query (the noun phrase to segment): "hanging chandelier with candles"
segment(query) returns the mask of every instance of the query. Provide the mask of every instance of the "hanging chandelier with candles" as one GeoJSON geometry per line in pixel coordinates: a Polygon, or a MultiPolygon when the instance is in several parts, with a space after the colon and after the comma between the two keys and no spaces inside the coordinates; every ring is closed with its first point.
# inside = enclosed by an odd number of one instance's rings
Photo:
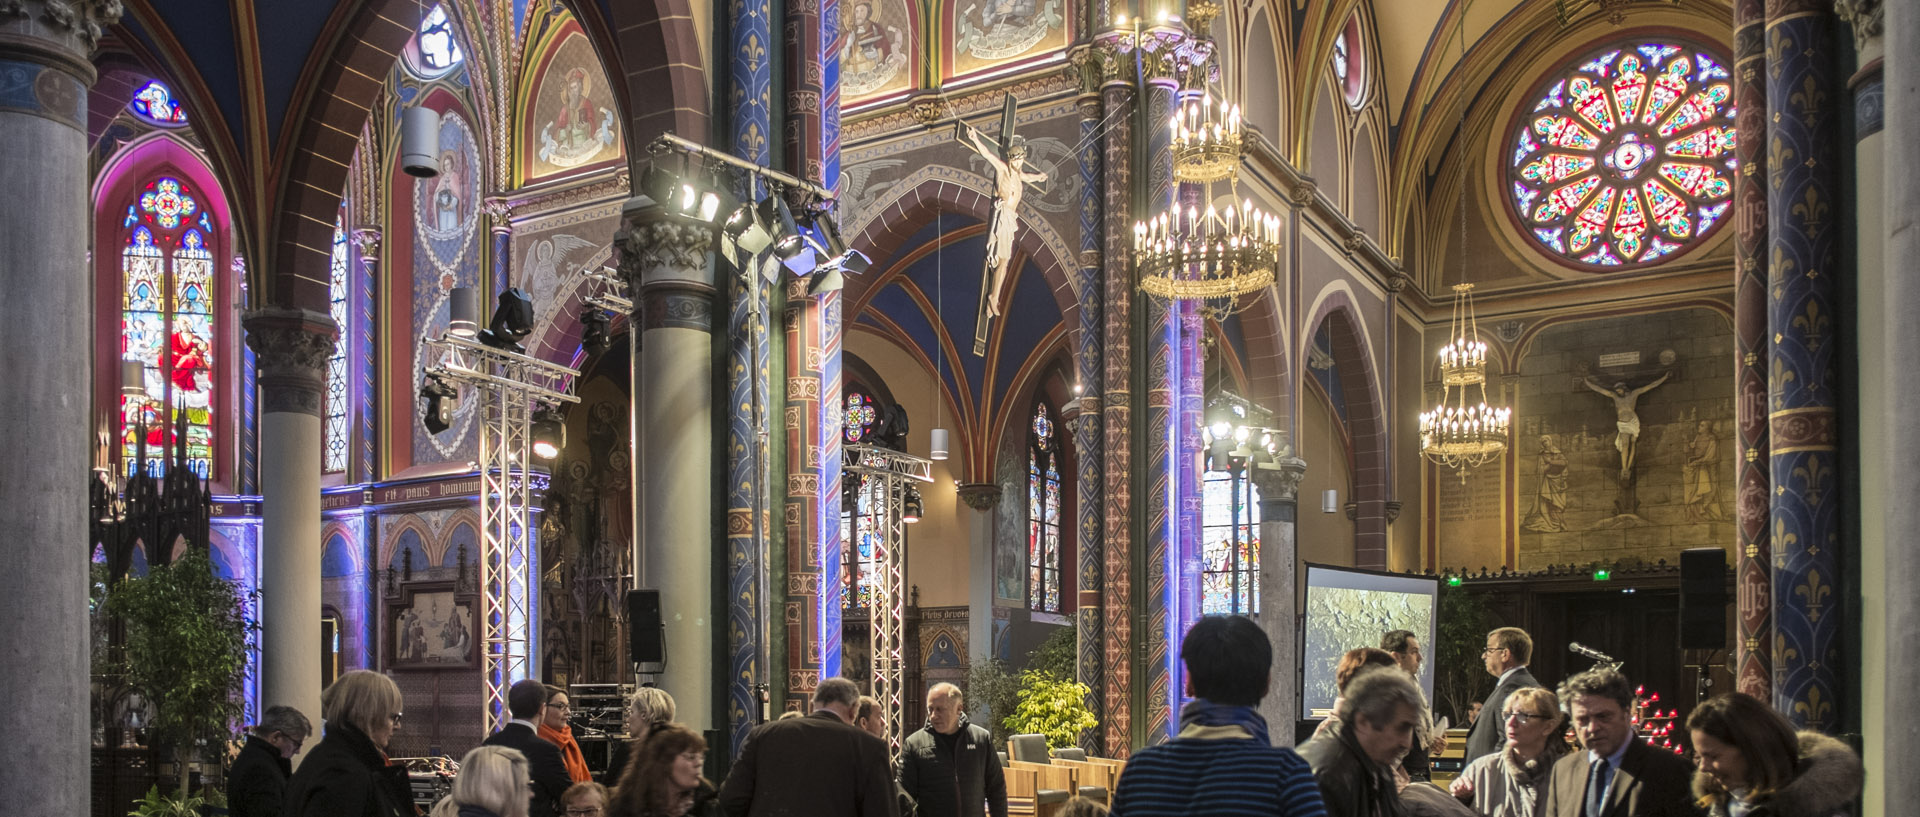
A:
{"type": "Polygon", "coordinates": [[[1456,470],[1464,482],[1467,470],[1497,459],[1507,449],[1511,409],[1488,404],[1485,372],[1487,345],[1480,340],[1471,300],[1472,283],[1454,285],[1455,296],[1450,327],[1451,341],[1439,350],[1443,396],[1440,403],[1420,416],[1421,454],[1434,463],[1456,470]]]}
{"type": "MultiPolygon", "coordinates": [[[[1243,121],[1240,108],[1206,90],[1211,65],[1211,48],[1200,50],[1209,57],[1184,71],[1190,91],[1169,121],[1174,178],[1177,182],[1201,185],[1205,208],[1175,204],[1134,224],[1134,251],[1140,274],[1140,288],[1150,295],[1170,300],[1201,302],[1203,312],[1218,320],[1253,302],[1241,297],[1272,285],[1281,249],[1280,218],[1257,207],[1246,197],[1235,203],[1238,173],[1243,153],[1243,121]],[[1226,205],[1216,204],[1215,183],[1227,184],[1226,205]]],[[[1218,7],[1206,1],[1189,5],[1189,19],[1194,31],[1206,31],[1218,7]]]]}

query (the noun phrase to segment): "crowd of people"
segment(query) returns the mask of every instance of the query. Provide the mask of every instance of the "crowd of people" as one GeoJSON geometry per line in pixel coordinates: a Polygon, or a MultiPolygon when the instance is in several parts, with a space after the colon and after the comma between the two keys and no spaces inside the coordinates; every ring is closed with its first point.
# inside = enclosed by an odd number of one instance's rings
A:
{"type": "MultiPolygon", "coordinates": [[[[1214,616],[1196,622],[1180,649],[1194,699],[1182,708],[1175,737],[1134,752],[1109,799],[1113,817],[1192,815],[1274,815],[1292,817],[1823,817],[1845,814],[1863,784],[1862,762],[1847,745],[1818,733],[1800,732],[1764,702],[1736,692],[1704,701],[1686,719],[1694,760],[1651,744],[1634,730],[1634,689],[1620,672],[1604,666],[1576,674],[1549,691],[1528,670],[1534,643],[1525,631],[1507,626],[1489,632],[1482,656],[1495,685],[1471,720],[1461,771],[1444,789],[1432,782],[1432,760],[1448,750],[1448,740],[1417,682],[1424,653],[1414,632],[1386,632],[1380,646],[1351,649],[1335,668],[1340,697],[1314,737],[1296,750],[1276,746],[1258,706],[1269,690],[1274,661],[1266,633],[1244,616],[1214,616]]],[[[699,733],[674,722],[674,700],[659,688],[642,688],[628,701],[626,740],[609,771],[596,782],[567,723],[572,709],[565,691],[529,679],[508,691],[509,723],[462,759],[450,793],[431,809],[434,817],[1008,817],[1005,763],[988,729],[968,721],[961,689],[945,682],[928,689],[926,726],[907,734],[891,763],[884,709],[845,678],[820,681],[809,714],[792,712],[753,729],[720,787],[702,777],[708,747],[699,733]]],[[[229,813],[237,817],[418,817],[405,768],[390,763],[385,749],[402,722],[401,693],[390,677],[366,670],[346,673],[322,694],[325,734],[295,771],[290,762],[313,732],[308,718],[290,707],[270,706],[246,742],[229,773],[229,813]]],[[[1097,817],[1106,807],[1077,795],[1062,810],[1063,817],[1097,817]]]]}

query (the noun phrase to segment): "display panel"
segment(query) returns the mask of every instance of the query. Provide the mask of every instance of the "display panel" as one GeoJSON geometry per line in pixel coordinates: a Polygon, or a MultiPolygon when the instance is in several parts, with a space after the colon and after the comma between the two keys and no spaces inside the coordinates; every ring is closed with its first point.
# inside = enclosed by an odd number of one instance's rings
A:
{"type": "MultiPolygon", "coordinates": [[[[1359,647],[1379,647],[1384,633],[1398,628],[1414,631],[1426,655],[1432,655],[1439,582],[1436,578],[1383,573],[1308,563],[1306,567],[1305,612],[1303,621],[1300,718],[1319,719],[1329,715],[1337,695],[1335,672],[1339,659],[1346,651],[1359,647]]],[[[1431,701],[1433,684],[1431,661],[1421,664],[1420,686],[1431,701]]]]}

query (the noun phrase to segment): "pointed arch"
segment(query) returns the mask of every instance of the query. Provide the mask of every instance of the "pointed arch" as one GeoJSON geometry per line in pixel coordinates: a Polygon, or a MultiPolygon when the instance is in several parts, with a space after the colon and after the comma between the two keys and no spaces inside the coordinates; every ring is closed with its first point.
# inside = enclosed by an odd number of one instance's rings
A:
{"type": "Polygon", "coordinates": [[[1314,306],[1307,324],[1311,329],[1306,337],[1316,337],[1325,323],[1343,402],[1344,415],[1352,450],[1353,484],[1349,492],[1359,507],[1355,530],[1354,553],[1356,566],[1374,569],[1387,568],[1386,503],[1390,490],[1387,469],[1387,434],[1382,397],[1372,347],[1362,314],[1349,291],[1342,287],[1328,290],[1314,306]]]}

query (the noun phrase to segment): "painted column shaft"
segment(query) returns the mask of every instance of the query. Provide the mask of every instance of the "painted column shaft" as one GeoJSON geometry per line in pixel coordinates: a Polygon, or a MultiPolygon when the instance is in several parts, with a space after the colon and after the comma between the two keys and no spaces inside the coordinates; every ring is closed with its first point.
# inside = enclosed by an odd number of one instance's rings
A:
{"type": "Polygon", "coordinates": [[[1124,758],[1131,747],[1132,681],[1134,656],[1132,586],[1132,359],[1131,320],[1133,291],[1131,286],[1132,154],[1132,110],[1136,96],[1131,84],[1113,80],[1102,86],[1104,106],[1110,117],[1104,148],[1104,309],[1104,348],[1103,417],[1106,539],[1104,543],[1105,703],[1105,739],[1108,756],[1124,758]]]}
{"type": "MultiPolygon", "coordinates": [[[[1102,403],[1104,388],[1104,282],[1102,276],[1103,204],[1101,178],[1103,148],[1097,131],[1104,111],[1095,85],[1078,99],[1083,147],[1079,157],[1081,175],[1079,303],[1077,374],[1078,416],[1075,424],[1078,506],[1076,627],[1077,631],[1076,678],[1089,687],[1084,701],[1097,721],[1105,721],[1104,535],[1106,531],[1104,497],[1104,449],[1102,403]]],[[[1095,755],[1104,754],[1104,739],[1098,726],[1081,735],[1080,746],[1095,755]]],[[[1090,50],[1082,53],[1082,59],[1095,53],[1090,50]]]]}
{"type": "Polygon", "coordinates": [[[661,220],[636,224],[628,229],[622,267],[638,277],[641,342],[635,393],[639,433],[645,441],[646,461],[637,466],[657,477],[640,484],[642,511],[637,523],[640,546],[646,557],[647,571],[637,586],[660,590],[666,664],[658,682],[675,697],[678,721],[699,732],[713,727],[714,634],[712,617],[713,549],[713,407],[711,227],[661,220]]]}
{"type": "Polygon", "coordinates": [[[820,619],[823,610],[822,599],[830,594],[838,602],[839,577],[824,574],[818,553],[818,520],[814,512],[821,486],[816,468],[820,458],[817,429],[822,413],[817,341],[819,314],[818,302],[805,296],[804,283],[788,289],[783,316],[785,331],[785,450],[786,475],[783,519],[787,557],[784,619],[788,655],[783,658],[786,676],[788,707],[806,711],[821,674],[820,619]]]}
{"type": "MultiPolygon", "coordinates": [[[[52,22],[41,2],[28,2],[0,25],[0,70],[28,81],[14,84],[0,124],[8,148],[0,153],[0,182],[21,202],[0,212],[0,269],[5,269],[9,295],[0,304],[0,343],[11,352],[0,356],[0,413],[11,425],[0,446],[0,528],[6,531],[0,554],[8,567],[0,575],[0,681],[23,702],[0,717],[0,733],[27,750],[0,769],[0,789],[9,801],[51,814],[89,813],[88,602],[89,564],[82,554],[87,538],[91,356],[87,316],[94,305],[86,262],[89,226],[86,98],[95,73],[86,60],[93,40],[52,22]]],[[[84,7],[76,11],[84,27],[102,16],[84,7]]]]}
{"type": "Polygon", "coordinates": [[[1767,26],[1768,79],[1769,231],[1770,421],[1773,629],[1774,708],[1803,728],[1829,732],[1839,727],[1842,601],[1838,581],[1840,474],[1836,429],[1834,351],[1837,333],[1835,309],[1840,213],[1836,116],[1845,97],[1834,73],[1829,5],[1813,0],[1769,3],[1767,26]]]}
{"type": "MultiPolygon", "coordinates": [[[[1889,420],[1882,447],[1890,453],[1881,472],[1861,476],[1882,482],[1889,501],[1881,514],[1884,530],[1900,538],[1888,541],[1882,561],[1862,563],[1862,573],[1876,572],[1888,580],[1883,627],[1864,630],[1861,649],[1882,652],[1887,690],[1884,701],[1868,701],[1866,725],[1869,778],[1865,814],[1892,814],[1903,804],[1920,803],[1920,777],[1901,769],[1902,759],[1920,756],[1920,721],[1904,710],[1908,702],[1904,680],[1920,676],[1920,643],[1912,635],[1920,630],[1920,595],[1897,583],[1920,574],[1920,549],[1905,537],[1920,527],[1920,474],[1913,457],[1920,448],[1920,426],[1911,421],[1911,407],[1920,401],[1920,372],[1905,364],[1871,374],[1883,379],[1883,404],[1862,407],[1889,420]],[[1889,773],[1872,774],[1876,767],[1889,773]]],[[[1885,330],[1879,338],[1861,340],[1898,353],[1920,348],[1920,323],[1911,318],[1920,312],[1920,281],[1913,273],[1913,259],[1920,258],[1920,177],[1910,170],[1920,164],[1920,3],[1892,2],[1885,5],[1885,117],[1884,167],[1905,169],[1886,176],[1884,195],[1884,297],[1879,306],[1885,330]]]]}
{"type": "Polygon", "coordinates": [[[1765,146],[1767,87],[1764,0],[1736,0],[1733,74],[1740,138],[1735,151],[1740,168],[1733,178],[1735,207],[1735,240],[1736,432],[1738,436],[1736,522],[1739,548],[1736,553],[1737,641],[1734,673],[1738,690],[1765,700],[1771,697],[1772,596],[1769,515],[1771,506],[1767,390],[1770,356],[1767,283],[1767,171],[1765,146]]]}
{"type": "MultiPolygon", "coordinates": [[[[1147,674],[1145,739],[1150,745],[1164,740],[1172,723],[1171,708],[1181,692],[1177,651],[1179,556],[1179,486],[1174,479],[1176,449],[1176,407],[1179,371],[1177,322],[1167,300],[1144,298],[1146,413],[1143,423],[1144,469],[1138,474],[1145,496],[1143,539],[1138,545],[1146,550],[1146,670],[1147,674]]],[[[1178,190],[1172,175],[1171,132],[1157,126],[1144,134],[1146,207],[1149,216],[1170,207],[1178,190]]],[[[1177,84],[1170,79],[1154,78],[1147,82],[1144,101],[1148,123],[1167,122],[1174,112],[1177,84]]]]}

